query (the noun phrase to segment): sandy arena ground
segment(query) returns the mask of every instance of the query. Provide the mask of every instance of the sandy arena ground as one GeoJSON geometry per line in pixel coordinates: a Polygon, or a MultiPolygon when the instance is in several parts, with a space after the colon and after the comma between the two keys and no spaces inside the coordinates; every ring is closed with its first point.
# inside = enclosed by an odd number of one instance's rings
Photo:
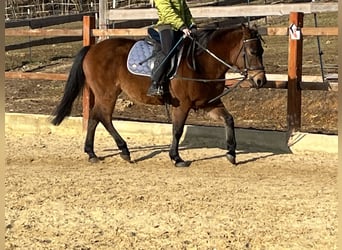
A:
{"type": "Polygon", "coordinates": [[[105,134],[99,133],[95,141],[95,151],[105,159],[101,163],[93,165],[87,162],[87,157],[83,152],[83,137],[78,134],[38,133],[31,134],[19,133],[9,130],[6,134],[6,195],[5,199],[6,249],[187,249],[337,249],[337,154],[319,153],[283,154],[245,147],[239,149],[237,159],[239,164],[233,168],[224,157],[225,150],[211,143],[193,141],[192,145],[182,145],[181,156],[186,160],[193,161],[189,168],[174,168],[168,157],[169,138],[160,141],[149,137],[126,137],[135,164],[126,163],[120,158],[111,138],[105,134]]]}

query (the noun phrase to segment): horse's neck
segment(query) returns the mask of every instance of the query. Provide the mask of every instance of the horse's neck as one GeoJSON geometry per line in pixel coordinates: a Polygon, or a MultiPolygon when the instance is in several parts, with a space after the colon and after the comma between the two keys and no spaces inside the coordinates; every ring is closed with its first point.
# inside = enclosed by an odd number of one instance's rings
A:
{"type": "Polygon", "coordinates": [[[213,77],[222,77],[226,73],[229,68],[223,63],[219,59],[223,61],[227,64],[231,66],[235,64],[240,50],[242,38],[243,33],[238,30],[232,30],[234,31],[226,30],[220,30],[215,33],[209,41],[207,47],[208,51],[214,54],[214,56],[209,53],[204,52],[196,58],[196,62],[199,67],[205,74],[216,75],[213,77]],[[220,58],[218,59],[214,57],[220,58]]]}
{"type": "Polygon", "coordinates": [[[236,56],[239,52],[240,49],[242,45],[242,42],[241,44],[243,34],[242,30],[238,29],[231,30],[227,29],[228,30],[221,30],[217,31],[217,33],[213,35],[212,39],[210,40],[208,44],[208,48],[213,51],[213,53],[219,57],[223,60],[230,64],[235,63],[236,56]]]}

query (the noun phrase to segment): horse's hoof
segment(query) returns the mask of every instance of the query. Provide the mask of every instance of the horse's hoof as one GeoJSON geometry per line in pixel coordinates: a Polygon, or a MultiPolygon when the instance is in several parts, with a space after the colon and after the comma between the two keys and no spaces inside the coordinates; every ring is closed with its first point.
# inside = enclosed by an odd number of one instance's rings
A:
{"type": "Polygon", "coordinates": [[[175,162],[175,167],[189,167],[191,163],[190,161],[177,161],[179,162],[175,162]]]}
{"type": "Polygon", "coordinates": [[[226,156],[229,162],[234,165],[238,165],[236,163],[236,157],[230,154],[227,154],[226,156]]]}
{"type": "Polygon", "coordinates": [[[88,161],[93,164],[94,163],[99,163],[100,161],[101,160],[97,157],[92,157],[91,159],[90,157],[88,161]]]}
{"type": "Polygon", "coordinates": [[[131,163],[132,163],[130,155],[124,154],[121,153],[120,156],[122,159],[131,163]]]}

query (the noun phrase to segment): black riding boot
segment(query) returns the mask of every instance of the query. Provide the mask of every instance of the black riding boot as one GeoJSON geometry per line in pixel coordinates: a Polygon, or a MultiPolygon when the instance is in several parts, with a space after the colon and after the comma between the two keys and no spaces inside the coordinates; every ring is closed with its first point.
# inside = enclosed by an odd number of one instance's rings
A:
{"type": "Polygon", "coordinates": [[[162,65],[163,60],[164,62],[165,55],[161,49],[160,49],[154,53],[156,53],[156,55],[154,59],[154,65],[152,69],[151,82],[151,84],[147,92],[148,97],[149,96],[159,96],[163,95],[163,87],[161,83],[161,79],[162,79],[165,73],[166,69],[166,65],[165,61],[162,65]]]}
{"type": "Polygon", "coordinates": [[[164,92],[163,91],[163,87],[156,81],[152,81],[152,82],[147,92],[147,95],[150,96],[162,96],[164,92]]]}
{"type": "Polygon", "coordinates": [[[151,79],[152,81],[147,93],[148,96],[160,96],[164,94],[162,81],[165,77],[166,71],[167,70],[169,66],[170,58],[167,59],[169,60],[164,61],[166,55],[168,55],[170,50],[171,50],[174,42],[174,34],[172,29],[163,29],[159,31],[161,42],[160,46],[161,45],[156,52],[156,57],[154,62],[154,66],[152,70],[152,74],[151,79]]]}

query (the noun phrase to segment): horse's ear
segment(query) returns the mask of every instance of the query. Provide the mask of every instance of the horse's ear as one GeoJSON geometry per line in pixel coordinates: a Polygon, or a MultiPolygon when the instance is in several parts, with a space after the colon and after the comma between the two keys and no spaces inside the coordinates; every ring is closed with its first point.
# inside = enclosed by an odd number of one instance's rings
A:
{"type": "MultiPolygon", "coordinates": [[[[253,23],[252,27],[249,28],[256,31],[258,30],[257,25],[256,23],[253,23]]],[[[250,27],[246,25],[247,24],[241,23],[242,29],[244,30],[246,30],[250,27]]]]}
{"type": "Polygon", "coordinates": [[[258,29],[257,24],[255,22],[251,28],[252,28],[252,29],[257,31],[258,29]]]}
{"type": "Polygon", "coordinates": [[[241,23],[242,32],[245,34],[248,32],[248,26],[245,25],[247,24],[241,23]]]}

